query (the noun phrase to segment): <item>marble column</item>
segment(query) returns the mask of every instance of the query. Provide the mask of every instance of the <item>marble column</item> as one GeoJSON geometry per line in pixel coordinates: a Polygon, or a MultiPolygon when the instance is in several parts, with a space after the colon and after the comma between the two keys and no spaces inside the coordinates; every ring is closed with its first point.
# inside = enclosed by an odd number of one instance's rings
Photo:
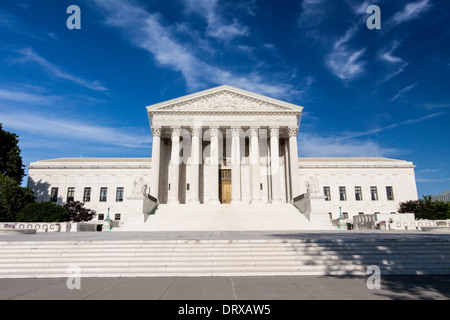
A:
{"type": "Polygon", "coordinates": [[[251,127],[250,150],[250,155],[251,175],[252,179],[251,184],[251,189],[252,191],[250,195],[250,203],[257,203],[261,202],[260,185],[260,168],[259,137],[259,127],[251,127]]]}
{"type": "Polygon", "coordinates": [[[211,171],[210,182],[211,191],[210,192],[210,203],[220,204],[219,195],[219,163],[220,159],[219,154],[219,136],[220,132],[218,127],[211,127],[210,130],[211,137],[210,154],[210,167],[211,171]]]}
{"type": "Polygon", "coordinates": [[[231,161],[232,162],[231,166],[232,194],[231,203],[237,203],[241,202],[241,179],[240,146],[240,132],[242,128],[238,127],[231,128],[232,132],[231,161]]]}
{"type": "Polygon", "coordinates": [[[288,128],[289,142],[289,153],[290,173],[291,177],[290,178],[291,183],[292,197],[291,202],[296,196],[300,195],[299,177],[298,168],[298,153],[297,140],[298,128],[294,127],[288,128]]]}
{"type": "Polygon", "coordinates": [[[152,146],[152,158],[151,175],[150,190],[150,194],[157,199],[159,204],[159,177],[160,169],[161,147],[161,127],[151,127],[153,139],[152,146]]]}
{"type": "Polygon", "coordinates": [[[279,127],[270,127],[270,143],[271,163],[270,167],[271,171],[272,191],[272,203],[281,203],[280,177],[279,153],[279,127]]]}
{"type": "Polygon", "coordinates": [[[180,156],[180,127],[171,127],[171,137],[172,143],[170,165],[170,174],[169,181],[170,187],[169,194],[168,203],[174,203],[179,204],[179,171],[181,157],[180,156]]]}
{"type": "Polygon", "coordinates": [[[191,176],[190,199],[190,203],[200,203],[199,198],[199,175],[200,153],[200,142],[201,128],[195,127],[191,129],[191,176]]]}

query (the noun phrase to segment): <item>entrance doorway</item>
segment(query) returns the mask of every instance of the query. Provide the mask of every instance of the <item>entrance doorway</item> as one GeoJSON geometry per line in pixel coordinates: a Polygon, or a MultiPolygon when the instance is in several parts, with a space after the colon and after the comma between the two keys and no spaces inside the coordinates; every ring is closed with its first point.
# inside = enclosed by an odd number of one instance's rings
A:
{"type": "Polygon", "coordinates": [[[223,169],[225,170],[220,170],[220,193],[219,195],[221,204],[230,204],[231,202],[231,170],[227,169],[223,169]]]}

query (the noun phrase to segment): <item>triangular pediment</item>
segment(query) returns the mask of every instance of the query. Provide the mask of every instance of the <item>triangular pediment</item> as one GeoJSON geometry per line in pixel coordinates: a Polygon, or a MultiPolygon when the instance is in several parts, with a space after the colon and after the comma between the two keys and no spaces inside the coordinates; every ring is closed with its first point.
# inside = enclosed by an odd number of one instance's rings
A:
{"type": "Polygon", "coordinates": [[[229,86],[222,86],[199,92],[153,105],[147,107],[148,112],[180,111],[203,112],[279,112],[294,112],[301,113],[303,108],[299,106],[247,91],[229,86]]]}

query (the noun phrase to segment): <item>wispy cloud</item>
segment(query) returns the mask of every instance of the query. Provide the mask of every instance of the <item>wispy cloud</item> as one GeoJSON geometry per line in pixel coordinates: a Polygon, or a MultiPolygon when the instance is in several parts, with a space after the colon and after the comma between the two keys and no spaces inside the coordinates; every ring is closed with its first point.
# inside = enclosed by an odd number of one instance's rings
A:
{"type": "Polygon", "coordinates": [[[46,72],[58,78],[70,81],[82,86],[88,88],[92,90],[104,92],[109,90],[97,81],[89,81],[77,76],[64,71],[62,68],[54,64],[42,57],[37,54],[30,48],[26,48],[17,51],[21,56],[19,61],[25,63],[34,63],[38,65],[46,72]]]}
{"type": "Polygon", "coordinates": [[[387,130],[396,128],[402,126],[419,123],[442,115],[445,112],[438,112],[422,117],[408,120],[386,126],[365,131],[364,132],[350,133],[336,137],[335,135],[327,136],[305,132],[300,135],[298,142],[301,156],[320,157],[387,157],[404,153],[404,150],[382,146],[377,142],[370,139],[361,141],[361,137],[368,136],[387,130]]]}
{"type": "Polygon", "coordinates": [[[450,108],[450,103],[443,103],[439,104],[425,104],[425,108],[428,109],[435,109],[446,108],[450,108]]]}
{"type": "MultiPolygon", "coordinates": [[[[31,134],[35,139],[41,139],[45,136],[52,144],[56,141],[61,142],[62,145],[68,146],[73,143],[88,142],[100,145],[110,145],[131,148],[150,148],[152,139],[150,133],[146,134],[138,133],[138,128],[120,128],[110,127],[78,120],[58,117],[53,117],[30,113],[18,113],[10,112],[8,113],[0,113],[0,117],[1,121],[5,127],[21,133],[31,134]]],[[[34,146],[39,148],[39,145],[34,146]]]]}
{"type": "Polygon", "coordinates": [[[414,119],[407,120],[400,122],[391,124],[387,126],[377,128],[369,130],[362,132],[355,133],[351,133],[341,137],[335,138],[334,137],[334,141],[342,141],[352,139],[359,137],[375,134],[383,131],[396,128],[401,126],[419,123],[445,114],[445,112],[437,112],[439,113],[434,113],[429,115],[414,119]]]}
{"type": "Polygon", "coordinates": [[[219,85],[228,84],[252,91],[280,98],[286,98],[298,92],[292,84],[269,79],[257,72],[253,72],[243,75],[237,74],[205,61],[205,59],[199,58],[195,55],[195,49],[184,44],[175,37],[172,29],[164,26],[159,14],[148,12],[143,8],[133,3],[121,0],[115,0],[107,1],[95,0],[91,2],[97,6],[105,17],[105,23],[118,29],[125,34],[126,39],[135,46],[151,53],[159,64],[181,73],[190,91],[202,89],[209,84],[219,85]]]}
{"type": "Polygon", "coordinates": [[[399,47],[400,43],[399,41],[393,41],[391,45],[388,49],[384,51],[379,54],[379,59],[387,63],[387,68],[389,72],[383,79],[378,82],[380,83],[387,82],[387,81],[404,71],[407,66],[408,66],[408,62],[404,61],[402,58],[394,56],[393,52],[399,47]]]}
{"type": "Polygon", "coordinates": [[[324,0],[303,0],[302,2],[300,15],[297,21],[299,28],[309,28],[313,26],[317,26],[318,23],[323,19],[325,12],[324,4],[324,0]]]}
{"type": "Polygon", "coordinates": [[[344,36],[339,39],[334,43],[332,51],[326,56],[326,65],[336,76],[343,80],[351,80],[359,76],[365,72],[364,65],[365,67],[365,62],[361,60],[366,50],[365,48],[356,50],[349,48],[348,43],[355,34],[357,30],[357,26],[353,26],[348,30],[344,36]]]}
{"type": "Polygon", "coordinates": [[[407,86],[399,91],[392,99],[391,97],[391,101],[395,101],[396,100],[405,93],[409,91],[415,87],[418,83],[414,83],[414,84],[407,86]]]}
{"type": "Polygon", "coordinates": [[[183,2],[190,12],[195,12],[204,18],[207,22],[206,35],[215,38],[226,41],[231,40],[236,37],[245,36],[250,35],[247,27],[239,22],[235,17],[232,23],[226,22],[224,18],[220,13],[220,9],[218,5],[218,0],[185,0],[183,2]]]}
{"type": "Polygon", "coordinates": [[[47,104],[53,102],[59,98],[59,97],[47,95],[40,92],[35,92],[31,90],[25,91],[21,88],[9,87],[0,87],[0,100],[14,102],[40,104],[47,104]]]}
{"type": "Polygon", "coordinates": [[[390,23],[394,26],[414,19],[419,17],[425,12],[432,7],[430,0],[418,0],[420,1],[413,2],[406,5],[402,11],[398,12],[391,18],[390,23]]]}
{"type": "Polygon", "coordinates": [[[317,157],[386,157],[402,153],[402,151],[394,148],[387,148],[374,141],[368,140],[363,141],[356,139],[350,139],[347,141],[338,141],[332,136],[325,137],[317,134],[312,134],[304,132],[300,135],[298,140],[300,156],[317,157]]]}

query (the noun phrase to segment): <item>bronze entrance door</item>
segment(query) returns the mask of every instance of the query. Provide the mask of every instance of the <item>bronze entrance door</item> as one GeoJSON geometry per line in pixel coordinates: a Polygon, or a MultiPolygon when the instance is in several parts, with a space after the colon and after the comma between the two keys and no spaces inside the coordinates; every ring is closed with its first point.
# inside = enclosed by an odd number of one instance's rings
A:
{"type": "Polygon", "coordinates": [[[227,204],[231,203],[231,170],[220,170],[220,198],[220,202],[223,204],[227,204]]]}

